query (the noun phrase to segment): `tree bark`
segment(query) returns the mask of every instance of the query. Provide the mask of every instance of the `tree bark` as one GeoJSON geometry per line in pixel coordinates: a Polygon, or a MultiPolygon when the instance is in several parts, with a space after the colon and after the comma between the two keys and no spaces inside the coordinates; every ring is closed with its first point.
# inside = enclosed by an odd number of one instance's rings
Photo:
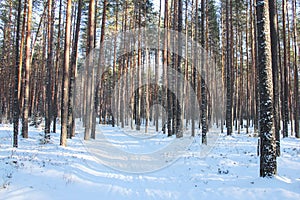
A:
{"type": "Polygon", "coordinates": [[[276,155],[275,134],[272,129],[273,129],[273,91],[272,68],[272,61],[271,46],[269,9],[268,0],[258,0],[256,10],[257,8],[257,30],[258,52],[258,61],[259,59],[258,68],[259,92],[260,93],[259,100],[259,123],[260,145],[260,177],[271,177],[276,174],[277,170],[276,155]]]}
{"type": "Polygon", "coordinates": [[[25,76],[24,89],[25,87],[24,94],[24,103],[22,123],[22,135],[24,138],[28,138],[28,127],[29,103],[28,105],[29,99],[29,92],[30,68],[30,59],[31,61],[30,51],[31,37],[30,39],[31,33],[31,28],[32,8],[32,0],[28,0],[28,11],[27,24],[26,43],[26,53],[25,72],[25,76]]]}
{"type": "Polygon", "coordinates": [[[18,85],[20,81],[19,76],[19,61],[20,63],[19,56],[19,47],[20,31],[21,11],[22,4],[22,0],[19,0],[18,3],[17,23],[16,37],[15,50],[15,62],[16,60],[15,67],[15,75],[14,80],[15,78],[14,89],[14,108],[13,106],[14,111],[13,120],[14,124],[13,128],[13,147],[18,147],[18,135],[19,127],[18,129],[19,123],[19,115],[20,115],[18,94],[19,90],[18,89],[18,85]]]}
{"type": "Polygon", "coordinates": [[[93,89],[94,81],[94,71],[93,58],[91,54],[94,47],[94,37],[95,37],[94,33],[95,23],[94,25],[95,9],[95,2],[94,0],[90,0],[89,3],[88,31],[88,35],[87,44],[88,44],[87,49],[87,54],[88,63],[86,67],[87,67],[86,87],[87,93],[86,98],[86,125],[84,135],[84,139],[87,140],[90,138],[90,134],[92,121],[94,100],[94,93],[93,89]],[[92,76],[89,79],[88,76],[92,76]]]}
{"type": "Polygon", "coordinates": [[[52,39],[53,41],[53,24],[52,20],[55,18],[51,15],[53,14],[52,7],[52,0],[48,0],[48,18],[47,23],[48,21],[47,32],[47,41],[48,39],[47,48],[47,53],[48,51],[47,60],[47,65],[46,69],[47,73],[46,90],[46,102],[45,102],[47,106],[45,116],[45,139],[46,141],[50,140],[50,130],[52,114],[52,86],[52,78],[53,58],[53,54],[52,50],[53,44],[52,39]]]}
{"type": "Polygon", "coordinates": [[[177,113],[173,113],[176,115],[176,137],[178,138],[183,137],[182,121],[181,116],[183,114],[181,108],[184,107],[180,104],[182,103],[180,93],[181,95],[182,89],[181,65],[182,51],[182,46],[183,40],[182,35],[183,35],[182,31],[183,21],[183,13],[182,15],[183,9],[183,4],[182,0],[178,0],[178,34],[179,32],[178,41],[178,49],[177,68],[177,73],[178,75],[176,79],[177,81],[177,95],[175,99],[177,98],[177,100],[175,100],[176,112],[177,113]]]}
{"type": "Polygon", "coordinates": [[[77,70],[78,49],[78,45],[80,28],[82,4],[82,0],[78,0],[78,7],[76,23],[74,39],[71,58],[70,78],[69,96],[69,100],[68,107],[69,105],[68,112],[68,138],[72,138],[75,134],[75,118],[73,106],[74,106],[76,91],[75,88],[76,88],[75,81],[77,70]]]}
{"type": "Polygon", "coordinates": [[[297,21],[296,16],[297,16],[296,12],[297,12],[296,8],[297,8],[296,4],[296,0],[293,0],[293,27],[294,49],[294,118],[295,136],[298,138],[300,138],[299,119],[299,112],[300,108],[299,99],[299,86],[298,69],[298,65],[297,58],[298,60],[297,53],[297,28],[297,21]]]}
{"type": "Polygon", "coordinates": [[[287,52],[287,48],[286,29],[286,0],[282,0],[282,15],[283,31],[282,29],[283,45],[284,49],[283,54],[284,63],[283,64],[283,91],[284,89],[283,96],[282,105],[283,111],[282,115],[283,119],[283,137],[288,137],[288,122],[289,114],[288,103],[289,95],[288,76],[288,71],[287,52]]]}
{"type": "Polygon", "coordinates": [[[207,106],[206,87],[206,81],[205,83],[207,73],[206,70],[206,63],[205,59],[207,59],[204,54],[206,54],[208,53],[204,51],[205,47],[205,0],[201,0],[201,44],[202,48],[201,59],[201,73],[200,78],[201,98],[201,116],[202,136],[202,144],[207,144],[207,135],[206,137],[207,129],[207,106]]]}
{"type": "Polygon", "coordinates": [[[229,11],[229,0],[226,0],[226,119],[227,135],[231,135],[232,133],[232,91],[231,84],[232,86],[231,67],[232,69],[231,62],[231,53],[230,36],[229,11]]]}
{"type": "Polygon", "coordinates": [[[62,91],[61,112],[61,128],[60,145],[62,146],[66,146],[67,144],[67,132],[68,112],[69,92],[69,77],[70,79],[69,72],[69,67],[70,61],[69,63],[70,55],[70,44],[71,32],[71,16],[72,4],[72,0],[68,0],[67,3],[66,17],[65,30],[64,54],[64,62],[62,86],[62,91]]]}
{"type": "MultiPolygon", "coordinates": [[[[277,49],[278,51],[277,38],[278,37],[277,28],[276,4],[275,0],[269,0],[269,4],[270,22],[271,45],[272,63],[272,75],[273,83],[278,83],[279,79],[278,65],[278,61],[277,58],[278,54],[277,49]]],[[[276,156],[280,156],[280,132],[279,112],[279,92],[278,87],[273,87],[273,101],[274,99],[273,105],[274,127],[276,142],[276,156]]]]}
{"type": "Polygon", "coordinates": [[[53,131],[55,134],[56,130],[56,120],[58,116],[58,100],[59,94],[60,72],[59,74],[60,68],[60,51],[60,46],[61,28],[61,22],[62,4],[62,0],[60,0],[59,3],[59,8],[58,27],[57,40],[56,57],[55,66],[54,85],[54,91],[53,110],[53,131]]]}
{"type": "MultiPolygon", "coordinates": [[[[99,91],[101,82],[100,81],[101,78],[100,78],[102,70],[104,67],[104,58],[103,54],[104,50],[103,42],[104,44],[105,32],[106,16],[107,4],[107,0],[104,0],[103,3],[102,21],[101,30],[99,56],[99,60],[97,69],[96,80],[95,96],[94,109],[94,114],[92,126],[91,131],[91,136],[94,140],[95,139],[96,123],[96,119],[98,111],[99,99],[99,91]]],[[[99,121],[101,117],[102,116],[100,116],[99,121]]]]}

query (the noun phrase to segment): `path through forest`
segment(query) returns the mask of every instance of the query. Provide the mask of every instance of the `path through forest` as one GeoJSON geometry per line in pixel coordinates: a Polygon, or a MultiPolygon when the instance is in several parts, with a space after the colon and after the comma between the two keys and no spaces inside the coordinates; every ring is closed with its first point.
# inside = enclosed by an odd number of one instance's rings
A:
{"type": "MultiPolygon", "coordinates": [[[[300,177],[298,172],[300,164],[300,153],[299,140],[294,138],[286,138],[281,141],[282,156],[278,160],[278,175],[273,179],[267,179],[259,178],[259,164],[257,154],[257,137],[248,136],[244,133],[231,136],[220,135],[215,146],[206,157],[200,157],[201,148],[199,136],[195,137],[190,147],[173,163],[153,172],[147,173],[129,173],[115,170],[102,164],[99,160],[80,138],[82,133],[77,134],[73,139],[68,141],[68,147],[59,147],[59,133],[52,134],[51,144],[42,144],[44,133],[42,129],[30,127],[29,139],[20,138],[19,149],[12,148],[12,125],[0,125],[0,199],[93,199],[97,198],[106,199],[217,199],[300,199],[300,177]]],[[[165,147],[172,139],[159,134],[147,139],[137,139],[132,136],[122,134],[119,128],[114,128],[107,126],[101,126],[100,129],[108,140],[124,151],[138,155],[147,155],[165,147]]],[[[112,151],[111,157],[115,156],[112,151]]]]}

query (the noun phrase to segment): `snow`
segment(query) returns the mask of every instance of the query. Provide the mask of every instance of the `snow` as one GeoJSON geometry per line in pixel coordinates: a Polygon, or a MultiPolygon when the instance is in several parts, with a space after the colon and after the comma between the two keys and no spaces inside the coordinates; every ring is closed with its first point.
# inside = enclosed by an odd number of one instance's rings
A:
{"type": "MultiPolygon", "coordinates": [[[[83,129],[78,128],[76,137],[68,141],[68,147],[59,146],[59,133],[51,133],[51,143],[43,144],[43,128],[30,127],[29,139],[19,139],[19,149],[12,148],[12,125],[0,125],[0,199],[131,199],[238,199],[300,199],[300,140],[293,137],[281,139],[281,149],[282,155],[278,159],[278,175],[272,179],[259,177],[259,158],[256,154],[257,150],[257,138],[242,132],[229,137],[222,133],[215,142],[212,149],[205,154],[200,153],[203,149],[200,136],[195,137],[186,151],[182,151],[179,158],[174,157],[171,163],[160,164],[161,168],[145,173],[131,173],[122,171],[118,168],[107,163],[103,164],[103,160],[93,153],[90,143],[94,144],[101,138],[98,133],[96,141],[83,142],[82,137],[83,129]]],[[[107,126],[97,127],[113,147],[130,155],[144,156],[161,151],[171,142],[178,139],[166,137],[160,133],[139,138],[134,137],[134,135],[123,134],[121,129],[107,126]]],[[[217,129],[213,129],[208,135],[213,135],[218,133],[217,129]]],[[[123,157],[119,157],[118,163],[125,162],[123,157]]],[[[118,159],[113,151],[110,158],[118,159]]],[[[212,138],[208,138],[208,143],[212,142],[212,138]]]]}

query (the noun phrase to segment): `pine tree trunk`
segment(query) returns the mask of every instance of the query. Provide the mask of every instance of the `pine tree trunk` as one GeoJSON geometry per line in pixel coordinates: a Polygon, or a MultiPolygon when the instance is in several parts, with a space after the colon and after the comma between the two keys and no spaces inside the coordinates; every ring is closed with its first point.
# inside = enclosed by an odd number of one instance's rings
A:
{"type": "Polygon", "coordinates": [[[94,47],[94,37],[95,39],[94,30],[95,26],[94,22],[95,12],[95,2],[94,0],[90,0],[89,3],[89,8],[88,25],[87,54],[86,53],[88,61],[86,66],[87,68],[86,85],[86,89],[87,93],[85,99],[86,97],[86,123],[84,135],[84,139],[87,140],[90,138],[90,134],[92,122],[94,102],[94,97],[93,93],[94,93],[93,89],[94,81],[94,61],[91,55],[88,54],[92,53],[92,51],[94,47]]]}
{"type": "Polygon", "coordinates": [[[48,53],[47,58],[47,65],[46,69],[47,73],[46,90],[46,102],[45,102],[47,106],[45,116],[45,137],[46,141],[50,140],[50,130],[52,114],[52,87],[51,89],[52,81],[52,74],[53,62],[52,63],[53,56],[52,51],[53,41],[52,43],[53,37],[53,26],[52,19],[54,19],[52,10],[52,0],[48,0],[48,17],[47,24],[48,22],[47,33],[47,39],[48,43],[47,50],[48,53]]]}
{"type": "MultiPolygon", "coordinates": [[[[205,59],[208,59],[204,57],[206,53],[207,52],[202,52],[201,55],[201,74],[200,78],[201,98],[201,116],[202,136],[202,144],[207,144],[207,135],[206,137],[207,129],[207,105],[206,86],[206,81],[205,83],[207,73],[206,70],[206,63],[205,59]]],[[[205,11],[204,13],[205,7],[205,0],[201,0],[201,41],[202,51],[204,51],[205,47],[205,11]]]]}
{"type": "Polygon", "coordinates": [[[178,41],[178,50],[177,67],[177,71],[178,75],[176,79],[177,81],[177,88],[176,105],[176,114],[175,112],[176,118],[176,137],[178,138],[183,137],[182,122],[181,116],[183,111],[181,108],[184,107],[180,104],[182,103],[180,93],[181,95],[182,89],[181,65],[182,51],[182,46],[183,40],[182,35],[183,35],[182,31],[183,27],[183,13],[182,15],[183,9],[183,4],[182,0],[178,0],[178,34],[179,32],[178,41]]]}
{"type": "MultiPolygon", "coordinates": [[[[298,69],[298,65],[297,58],[298,60],[297,49],[297,28],[296,30],[297,25],[297,21],[296,16],[297,16],[296,11],[296,0],[293,0],[293,31],[294,49],[294,118],[295,136],[298,138],[300,138],[299,119],[299,111],[300,107],[299,100],[299,86],[298,69]]],[[[299,51],[298,52],[299,54],[299,51]]]]}
{"type": "Polygon", "coordinates": [[[259,123],[260,145],[260,177],[271,177],[275,174],[277,170],[276,155],[275,134],[272,129],[273,129],[273,92],[272,69],[271,40],[270,35],[270,26],[269,9],[268,0],[258,0],[256,10],[257,8],[257,30],[258,52],[258,58],[259,62],[257,68],[258,66],[259,93],[259,123]]]}
{"type": "Polygon", "coordinates": [[[68,138],[72,138],[75,134],[75,124],[74,107],[76,87],[75,82],[77,71],[76,67],[77,69],[78,49],[78,45],[80,28],[82,4],[82,0],[78,0],[78,7],[76,23],[75,30],[74,40],[72,50],[71,62],[70,75],[70,85],[69,89],[68,116],[68,138]]]}
{"type": "MultiPolygon", "coordinates": [[[[278,55],[277,52],[278,47],[277,42],[278,33],[277,32],[277,25],[276,6],[276,2],[273,0],[269,0],[270,26],[271,39],[272,61],[272,73],[273,83],[278,83],[279,81],[278,63],[277,58],[278,55]]],[[[278,87],[273,87],[273,100],[274,100],[273,104],[274,114],[273,113],[274,119],[274,128],[276,140],[276,156],[280,156],[280,127],[279,116],[278,118],[279,112],[279,92],[278,87]]]]}
{"type": "Polygon", "coordinates": [[[27,0],[24,0],[23,17],[21,39],[20,49],[19,62],[19,80],[20,80],[18,84],[18,92],[19,108],[19,112],[21,111],[22,101],[23,98],[21,97],[22,87],[22,81],[23,75],[22,77],[23,71],[23,50],[25,39],[26,20],[27,10],[27,0]]]}
{"type": "Polygon", "coordinates": [[[60,145],[65,146],[67,145],[67,132],[68,112],[69,92],[69,81],[70,77],[69,72],[69,67],[70,61],[69,63],[70,55],[70,48],[71,28],[71,18],[72,0],[68,0],[67,3],[66,18],[65,31],[64,52],[64,63],[62,85],[62,91],[61,112],[61,128],[60,145]]]}
{"type": "MultiPolygon", "coordinates": [[[[196,83],[198,64],[198,55],[197,51],[198,51],[197,43],[196,42],[193,44],[193,53],[194,51],[193,58],[192,73],[192,77],[191,79],[193,91],[196,93],[197,92],[196,83]]],[[[191,110],[192,134],[191,134],[193,138],[195,135],[196,130],[195,132],[196,127],[195,124],[196,118],[195,113],[191,110]]],[[[194,41],[197,41],[198,39],[198,23],[195,23],[194,32],[194,41]]],[[[191,95],[191,107],[192,109],[196,107],[196,101],[199,99],[197,99],[191,95]]],[[[195,19],[198,19],[198,0],[196,0],[195,3],[195,19]]]]}
{"type": "MultiPolygon", "coordinates": [[[[249,36],[248,21],[248,17],[246,19],[246,64],[247,68],[246,73],[246,132],[248,135],[249,131],[250,120],[249,111],[249,101],[250,97],[249,86],[250,86],[249,79],[249,72],[250,68],[249,57],[249,36]]],[[[248,5],[249,6],[247,2],[246,12],[246,16],[248,16],[248,5]]],[[[251,3],[250,6],[252,6],[251,3]]],[[[250,15],[252,14],[251,12],[250,15]]]]}
{"type": "MultiPolygon", "coordinates": [[[[116,76],[117,74],[116,69],[117,45],[117,36],[115,36],[114,39],[114,47],[113,64],[113,79],[112,81],[114,85],[116,82],[116,76]]],[[[116,6],[115,23],[115,30],[117,33],[118,29],[118,22],[119,16],[118,18],[119,12],[119,7],[118,5],[119,1],[117,0],[116,2],[116,6]]],[[[131,103],[132,102],[131,106],[132,114],[132,119],[131,123],[132,130],[133,128],[133,121],[134,111],[133,113],[134,108],[135,98],[133,94],[131,103]]],[[[113,105],[111,105],[111,110],[115,110],[117,106],[117,98],[113,99],[113,105]]],[[[117,116],[114,116],[115,113],[112,113],[112,124],[113,128],[115,125],[115,121],[117,116]]],[[[116,93],[116,90],[114,90],[113,93],[116,93]]],[[[133,85],[132,86],[132,91],[133,89],[133,85]]],[[[132,65],[135,66],[135,65],[136,64],[132,65]]],[[[130,76],[133,77],[133,75],[130,76]]],[[[132,72],[133,74],[133,69],[132,72]]],[[[131,82],[133,83],[133,81],[131,82]]]]}
{"type": "MultiPolygon", "coordinates": [[[[104,60],[103,51],[104,53],[103,45],[105,34],[106,13],[107,2],[108,1],[104,0],[103,3],[102,21],[101,30],[100,43],[99,60],[97,69],[96,80],[95,96],[94,114],[92,126],[91,131],[91,136],[94,140],[95,139],[96,123],[96,119],[98,111],[99,99],[99,94],[100,84],[101,84],[99,80],[101,79],[101,71],[102,73],[101,67],[102,69],[104,64],[103,58],[104,60]]],[[[101,116],[99,119],[100,120],[101,116]]]]}
{"type": "Polygon", "coordinates": [[[282,103],[283,113],[282,112],[283,120],[283,137],[288,137],[288,131],[289,111],[288,107],[289,95],[288,76],[288,69],[287,52],[287,48],[286,29],[286,0],[282,0],[282,12],[283,32],[283,36],[282,34],[283,40],[283,48],[284,46],[283,57],[284,60],[283,65],[283,91],[284,89],[283,95],[283,99],[282,103]]]}
{"type": "Polygon", "coordinates": [[[18,137],[19,127],[18,129],[19,123],[19,115],[20,115],[18,94],[19,92],[18,87],[19,81],[20,83],[19,74],[19,61],[20,63],[19,56],[19,49],[20,31],[21,11],[22,4],[22,0],[18,0],[18,4],[17,23],[16,37],[15,56],[16,56],[15,59],[16,63],[15,64],[15,75],[14,80],[15,78],[14,89],[14,103],[13,107],[14,111],[13,120],[14,124],[13,128],[13,147],[18,147],[18,137]]]}
{"type": "Polygon", "coordinates": [[[231,54],[230,35],[229,12],[229,0],[226,0],[226,119],[227,135],[231,135],[232,133],[232,91],[231,84],[232,86],[231,67],[232,69],[231,62],[231,54]]]}
{"type": "Polygon", "coordinates": [[[59,8],[58,27],[57,41],[56,56],[55,66],[54,85],[54,91],[53,110],[53,132],[56,133],[56,120],[58,116],[58,101],[60,77],[59,74],[60,76],[59,70],[60,72],[60,46],[61,28],[61,22],[62,4],[62,0],[60,0],[59,3],[59,8]]]}
{"type": "Polygon", "coordinates": [[[30,51],[31,37],[30,39],[31,33],[31,28],[32,8],[32,0],[28,0],[28,11],[27,24],[26,43],[26,56],[25,54],[26,59],[25,66],[25,70],[24,95],[24,103],[22,123],[22,135],[24,138],[28,138],[28,125],[29,105],[29,92],[30,68],[30,59],[31,61],[30,51]]]}

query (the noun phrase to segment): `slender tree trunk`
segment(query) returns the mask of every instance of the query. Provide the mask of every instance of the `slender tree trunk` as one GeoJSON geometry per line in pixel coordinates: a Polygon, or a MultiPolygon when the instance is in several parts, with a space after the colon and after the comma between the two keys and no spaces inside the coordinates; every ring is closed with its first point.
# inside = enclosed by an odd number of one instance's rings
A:
{"type": "MultiPolygon", "coordinates": [[[[197,53],[199,46],[198,48],[196,41],[194,45],[193,43],[194,59],[193,58],[192,76],[192,87],[194,92],[196,93],[197,90],[196,86],[198,63],[198,53],[197,53]]],[[[194,40],[197,41],[198,39],[198,0],[196,0],[195,3],[195,21],[196,19],[194,34],[194,40]]],[[[195,124],[196,118],[195,114],[192,109],[191,111],[192,119],[192,137],[196,136],[195,135],[195,124]]],[[[192,108],[195,108],[197,99],[196,98],[196,97],[191,96],[191,100],[192,108]]]]}
{"type": "MultiPolygon", "coordinates": [[[[296,0],[293,0],[293,31],[294,49],[294,118],[295,136],[298,138],[300,138],[299,119],[299,111],[300,107],[299,100],[299,88],[298,69],[298,65],[297,58],[298,60],[297,49],[297,26],[297,21],[296,16],[297,16],[296,12],[297,12],[296,8],[297,8],[296,4],[296,0]]],[[[298,52],[299,54],[299,51],[298,52]]]]}
{"type": "MultiPolygon", "coordinates": [[[[140,29],[141,29],[141,7],[141,2],[140,0],[137,6],[138,6],[138,57],[137,74],[138,78],[137,83],[138,87],[142,81],[142,52],[141,47],[142,43],[141,38],[141,33],[140,29]]],[[[142,91],[140,87],[138,89],[138,93],[136,99],[136,130],[140,130],[141,128],[141,111],[142,103],[142,91]]]]}
{"type": "MultiPolygon", "coordinates": [[[[102,73],[101,73],[104,66],[104,55],[103,57],[104,47],[103,45],[104,41],[105,33],[106,15],[107,0],[104,0],[103,3],[102,21],[101,30],[100,43],[99,60],[97,69],[96,80],[95,97],[94,113],[95,117],[93,117],[93,121],[91,131],[91,136],[94,140],[95,139],[96,123],[96,119],[98,111],[99,97],[100,81],[98,81],[102,78],[100,77],[102,73]]],[[[99,121],[101,117],[102,116],[100,116],[99,121]]]]}
{"type": "MultiPolygon", "coordinates": [[[[160,54],[160,45],[158,44],[155,54],[155,89],[155,97],[154,97],[156,102],[158,102],[159,94],[159,76],[159,72],[160,54]]],[[[155,128],[156,132],[158,132],[159,126],[159,107],[157,106],[158,104],[155,107],[155,128]]],[[[158,27],[158,41],[160,41],[160,32],[161,14],[161,5],[162,1],[161,0],[159,1],[160,5],[159,8],[159,12],[158,27]]]]}
{"type": "MultiPolygon", "coordinates": [[[[250,92],[249,92],[250,90],[249,85],[250,87],[249,78],[249,72],[250,68],[249,57],[249,35],[248,22],[249,24],[248,17],[248,6],[249,4],[247,2],[246,13],[246,47],[246,64],[247,68],[246,73],[246,131],[247,135],[249,133],[250,119],[249,113],[250,92]]],[[[252,6],[251,3],[250,6],[252,6]]],[[[252,15],[252,13],[249,14],[252,15]]],[[[250,22],[251,24],[251,21],[250,22]]]]}
{"type": "Polygon", "coordinates": [[[231,135],[232,133],[232,91],[231,84],[232,86],[231,67],[232,69],[231,62],[231,50],[230,39],[229,13],[229,0],[226,0],[226,84],[227,88],[226,97],[227,97],[226,104],[226,121],[227,131],[227,135],[231,135]]]}
{"type": "Polygon", "coordinates": [[[14,89],[14,105],[13,107],[14,111],[13,116],[14,128],[13,133],[14,131],[13,142],[13,147],[18,147],[18,143],[19,121],[19,114],[20,116],[18,93],[19,93],[18,89],[18,85],[20,81],[19,76],[19,61],[20,63],[19,56],[19,48],[20,30],[21,12],[22,0],[19,0],[18,3],[17,23],[16,37],[15,50],[15,62],[16,60],[15,67],[15,75],[14,80],[15,78],[14,89]]]}
{"type": "Polygon", "coordinates": [[[28,120],[29,108],[28,104],[29,100],[29,92],[30,68],[30,59],[31,61],[30,51],[31,37],[30,39],[31,33],[31,28],[32,8],[32,0],[28,0],[28,11],[27,24],[26,43],[26,53],[25,72],[25,76],[24,89],[25,87],[24,94],[24,106],[23,110],[22,129],[22,135],[24,138],[28,138],[28,120]]]}
{"type": "Polygon", "coordinates": [[[48,0],[48,17],[47,24],[48,22],[47,31],[47,38],[48,42],[47,51],[48,52],[47,59],[47,65],[46,69],[47,73],[46,90],[46,98],[47,98],[46,102],[47,108],[46,107],[45,122],[45,138],[47,141],[50,140],[50,130],[52,114],[52,87],[51,89],[52,82],[52,78],[53,58],[52,47],[53,41],[52,43],[53,37],[53,26],[52,19],[54,18],[52,15],[52,0],[48,0]]]}
{"type": "Polygon", "coordinates": [[[292,87],[290,86],[292,81],[291,82],[291,77],[292,77],[290,72],[291,70],[291,47],[290,40],[291,42],[290,31],[290,23],[289,14],[289,10],[288,8],[289,4],[287,1],[286,6],[286,16],[287,28],[286,32],[287,36],[286,46],[287,52],[287,77],[288,95],[288,115],[287,120],[288,124],[290,124],[290,134],[293,135],[293,126],[294,124],[292,123],[293,117],[293,110],[291,100],[292,102],[292,87]],[[289,122],[290,120],[290,123],[289,122]]]}
{"type": "Polygon", "coordinates": [[[22,101],[23,98],[21,96],[22,89],[22,85],[23,63],[23,50],[25,39],[26,20],[27,11],[26,13],[27,7],[27,0],[24,0],[23,17],[22,27],[21,40],[20,48],[19,63],[19,80],[20,80],[18,84],[18,92],[19,108],[19,112],[21,111],[22,101]]]}
{"type": "Polygon", "coordinates": [[[259,122],[260,144],[260,177],[272,177],[277,172],[276,153],[275,134],[272,129],[273,127],[273,92],[272,69],[272,60],[271,49],[270,26],[269,9],[268,0],[257,0],[257,30],[258,52],[258,60],[261,60],[258,64],[259,94],[260,92],[259,101],[259,122]]]}
{"type": "Polygon", "coordinates": [[[70,76],[69,98],[68,109],[68,138],[75,136],[75,122],[74,107],[76,87],[75,82],[77,71],[78,48],[79,35],[80,29],[81,16],[82,0],[78,0],[78,7],[76,23],[75,31],[74,40],[72,51],[71,61],[70,76]]]}
{"type": "Polygon", "coordinates": [[[94,25],[95,9],[95,2],[94,0],[90,0],[89,3],[89,15],[88,20],[89,18],[88,27],[88,38],[87,45],[88,43],[87,51],[87,55],[88,61],[87,68],[86,85],[87,94],[86,97],[86,124],[84,136],[84,139],[87,140],[90,138],[90,133],[92,122],[94,99],[94,93],[93,89],[94,81],[94,70],[93,59],[91,55],[89,55],[92,51],[94,47],[94,37],[95,37],[94,33],[95,23],[94,25]],[[90,77],[91,75],[91,78],[87,78],[90,77]]]}
{"type": "Polygon", "coordinates": [[[282,12],[283,32],[283,36],[282,34],[283,40],[283,45],[284,49],[283,56],[284,61],[283,68],[283,89],[284,91],[282,104],[283,112],[282,114],[283,118],[283,137],[288,137],[288,122],[289,114],[288,103],[289,95],[288,76],[288,71],[287,52],[287,48],[286,29],[286,0],[282,0],[282,12]]]}
{"type": "MultiPolygon", "coordinates": [[[[114,85],[116,82],[116,66],[117,48],[117,36],[115,36],[114,39],[114,47],[113,64],[113,81],[112,81],[114,85]]],[[[118,29],[118,22],[119,16],[118,18],[119,12],[119,2],[118,0],[116,1],[116,5],[115,24],[115,30],[117,33],[118,29]]],[[[132,125],[131,128],[133,128],[133,118],[134,112],[133,114],[134,106],[134,95],[132,98],[131,110],[132,108],[132,122],[131,120],[132,125]]],[[[117,99],[114,99],[113,101],[113,105],[111,105],[111,110],[114,109],[116,109],[117,105],[117,99]]],[[[114,116],[114,112],[112,115],[112,125],[114,128],[115,124],[115,120],[117,116],[114,116]]],[[[115,94],[116,90],[115,90],[111,92],[114,92],[115,94]]],[[[133,86],[132,84],[132,88],[133,90],[133,86]]],[[[135,65],[136,64],[132,65],[135,66],[135,65]]],[[[133,77],[133,75],[130,76],[133,77]]]]}
{"type": "MultiPolygon", "coordinates": [[[[186,126],[185,128],[188,129],[188,118],[187,113],[190,106],[188,106],[189,100],[188,84],[189,76],[189,64],[188,59],[185,59],[184,64],[184,79],[183,92],[182,105],[182,122],[181,120],[182,126],[182,130],[184,131],[184,120],[186,120],[186,126]]],[[[188,41],[189,35],[188,30],[189,32],[188,19],[188,1],[186,1],[185,4],[185,58],[188,58],[188,41]]]]}
{"type": "Polygon", "coordinates": [[[60,46],[61,28],[61,22],[62,4],[62,0],[60,0],[59,3],[59,10],[58,27],[57,42],[56,55],[56,59],[55,63],[56,63],[54,80],[54,84],[55,84],[54,88],[54,92],[53,109],[53,131],[55,134],[56,130],[56,120],[58,116],[58,102],[59,90],[59,86],[60,80],[59,82],[60,77],[59,74],[60,76],[59,70],[60,72],[60,46]]]}
{"type": "MultiPolygon", "coordinates": [[[[270,25],[271,41],[272,64],[272,73],[273,83],[278,83],[279,81],[278,63],[277,58],[278,54],[277,49],[278,49],[277,42],[278,33],[277,32],[277,23],[276,8],[276,4],[275,0],[269,0],[270,25]]],[[[273,105],[274,115],[273,113],[274,121],[274,128],[276,140],[276,156],[280,156],[280,127],[279,128],[280,123],[278,115],[279,115],[279,92],[278,87],[273,87],[273,101],[274,99],[273,105]]]]}
{"type": "MultiPolygon", "coordinates": [[[[201,90],[201,115],[202,135],[202,144],[207,144],[207,135],[206,137],[207,129],[207,104],[206,85],[206,81],[205,83],[207,73],[206,70],[205,58],[206,59],[208,59],[204,57],[206,53],[207,52],[203,52],[201,55],[201,74],[200,78],[201,90]]],[[[205,11],[205,0],[201,0],[201,42],[202,50],[204,50],[205,46],[205,11]]]]}
{"type": "Polygon", "coordinates": [[[69,63],[70,55],[70,48],[71,28],[71,16],[72,4],[72,0],[68,0],[67,3],[66,17],[65,32],[64,53],[64,62],[62,86],[62,91],[61,112],[61,130],[60,145],[65,146],[67,145],[67,132],[68,112],[69,92],[69,81],[70,77],[69,72],[69,67],[70,61],[69,63]]]}
{"type": "MultiPolygon", "coordinates": [[[[222,108],[221,115],[221,133],[225,132],[224,131],[224,116],[227,116],[226,114],[224,115],[224,113],[227,113],[227,109],[225,109],[225,94],[224,94],[226,90],[226,78],[227,68],[226,61],[227,63],[226,56],[226,48],[225,50],[226,44],[227,44],[225,39],[227,36],[227,29],[226,31],[227,26],[226,22],[227,16],[225,16],[226,10],[227,9],[226,6],[223,6],[224,2],[222,2],[222,41],[222,47],[221,52],[222,50],[222,58],[221,62],[222,68],[222,90],[223,88],[222,97],[222,105],[221,110],[222,108]],[[225,13],[224,11],[225,8],[225,13]]],[[[226,4],[224,5],[227,5],[227,1],[226,4]]]]}
{"type": "Polygon", "coordinates": [[[183,136],[182,122],[181,117],[183,110],[180,108],[184,107],[181,105],[181,97],[180,95],[182,91],[182,87],[181,66],[182,50],[182,46],[183,40],[182,35],[183,35],[182,31],[183,27],[183,13],[182,15],[183,9],[183,4],[182,0],[178,0],[178,34],[179,32],[178,41],[178,50],[177,67],[177,71],[178,75],[176,79],[177,81],[177,95],[175,99],[176,105],[176,114],[175,112],[176,118],[176,137],[179,138],[183,136]]]}

